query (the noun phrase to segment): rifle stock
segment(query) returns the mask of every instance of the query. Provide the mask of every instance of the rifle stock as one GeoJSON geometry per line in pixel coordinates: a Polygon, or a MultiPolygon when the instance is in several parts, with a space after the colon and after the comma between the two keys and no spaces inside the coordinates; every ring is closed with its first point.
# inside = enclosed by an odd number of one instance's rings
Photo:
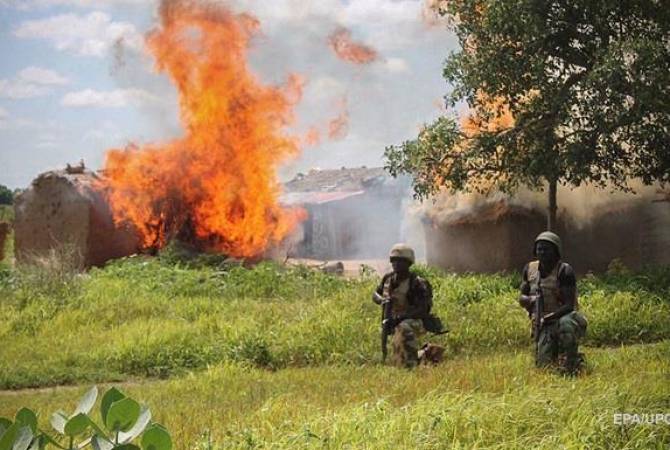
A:
{"type": "Polygon", "coordinates": [[[542,289],[540,285],[538,285],[538,289],[537,296],[534,307],[534,311],[533,336],[536,343],[540,340],[539,339],[542,327],[542,318],[544,314],[544,299],[542,289]]]}
{"type": "Polygon", "coordinates": [[[382,361],[384,362],[387,357],[388,338],[394,331],[395,325],[392,316],[391,300],[383,297],[376,292],[373,294],[375,302],[380,304],[382,308],[381,327],[381,341],[382,361]]]}

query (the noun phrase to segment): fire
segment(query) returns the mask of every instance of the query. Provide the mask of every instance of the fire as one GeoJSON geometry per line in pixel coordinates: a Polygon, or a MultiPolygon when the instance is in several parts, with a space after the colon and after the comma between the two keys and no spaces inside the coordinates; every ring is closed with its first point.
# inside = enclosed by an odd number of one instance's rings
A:
{"type": "Polygon", "coordinates": [[[490,132],[494,132],[508,129],[514,126],[515,121],[510,109],[503,99],[497,98],[493,99],[489,98],[483,94],[479,93],[477,95],[481,105],[480,109],[473,111],[461,120],[461,128],[464,134],[469,138],[473,137],[483,131],[490,132]]]}
{"type": "Polygon", "coordinates": [[[137,228],[146,248],[160,248],[172,237],[178,236],[199,244],[203,249],[218,251],[237,257],[251,257],[261,254],[269,245],[281,241],[304,216],[303,210],[285,210],[278,203],[280,187],[275,175],[278,165],[299,153],[299,139],[283,131],[294,121],[293,108],[300,99],[303,81],[298,76],[291,76],[284,87],[263,85],[247,66],[247,52],[250,39],[259,29],[259,22],[251,16],[234,14],[223,7],[186,0],[163,0],[160,7],[160,25],[147,36],[147,46],[155,58],[157,70],[168,74],[178,89],[184,136],[168,143],[109,150],[106,156],[105,185],[116,222],[129,222],[137,228]]]}
{"type": "Polygon", "coordinates": [[[329,44],[338,57],[345,61],[356,64],[367,64],[377,59],[377,51],[366,45],[359,43],[353,41],[349,30],[343,27],[339,27],[328,37],[329,44]]]}

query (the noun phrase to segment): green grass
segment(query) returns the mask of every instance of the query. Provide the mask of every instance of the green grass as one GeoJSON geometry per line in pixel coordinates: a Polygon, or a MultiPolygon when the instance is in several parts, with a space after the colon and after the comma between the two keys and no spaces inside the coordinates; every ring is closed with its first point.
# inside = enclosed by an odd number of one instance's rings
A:
{"type": "MultiPolygon", "coordinates": [[[[575,380],[533,369],[530,355],[524,351],[456,358],[434,368],[421,368],[413,372],[376,365],[343,366],[339,365],[285,369],[275,372],[233,363],[227,363],[169,380],[131,383],[121,387],[129,393],[149,405],[157,421],[166,424],[179,448],[292,448],[370,448],[555,449],[665,449],[670,443],[670,427],[663,425],[617,426],[612,418],[615,413],[656,413],[669,411],[670,342],[589,350],[589,371],[575,380]]],[[[70,411],[86,387],[0,393],[0,415],[12,415],[21,405],[39,410],[42,427],[48,427],[48,415],[60,407],[70,411]]]]}
{"type": "MultiPolygon", "coordinates": [[[[287,269],[266,262],[249,269],[237,266],[194,267],[138,257],[116,262],[82,276],[55,264],[36,269],[0,269],[0,342],[0,361],[11,362],[0,365],[0,388],[21,388],[86,382],[174,376],[224,362],[245,364],[266,369],[331,365],[358,366],[376,364],[379,358],[378,339],[379,308],[369,300],[377,279],[344,280],[302,268],[287,269]]],[[[434,340],[446,346],[451,358],[529,349],[529,327],[525,313],[516,303],[518,277],[505,275],[446,275],[420,268],[434,282],[435,309],[452,331],[434,340]]],[[[619,274],[602,277],[588,277],[580,282],[581,305],[589,321],[587,346],[609,346],[670,339],[670,303],[667,296],[668,269],[649,272],[645,277],[619,274]]]]}
{"type": "Polygon", "coordinates": [[[248,269],[214,257],[187,258],[168,251],[159,258],[129,257],[81,276],[62,258],[45,258],[35,267],[0,266],[0,389],[35,389],[0,391],[0,416],[11,416],[23,405],[39,410],[42,426],[48,428],[48,415],[59,408],[70,410],[90,383],[115,382],[150,406],[157,420],[168,426],[179,449],[264,448],[510,448],[629,449],[666,448],[670,443],[669,426],[616,426],[613,413],[666,413],[670,411],[670,269],[653,269],[637,275],[618,269],[604,276],[588,276],[579,281],[582,308],[590,323],[584,349],[590,366],[580,378],[565,378],[533,368],[526,314],[516,303],[518,275],[448,275],[423,267],[416,268],[431,280],[435,293],[435,309],[452,331],[433,340],[447,346],[448,358],[441,366],[407,371],[379,365],[378,332],[379,308],[369,300],[377,278],[341,279],[303,268],[288,269],[267,262],[248,269]]]}

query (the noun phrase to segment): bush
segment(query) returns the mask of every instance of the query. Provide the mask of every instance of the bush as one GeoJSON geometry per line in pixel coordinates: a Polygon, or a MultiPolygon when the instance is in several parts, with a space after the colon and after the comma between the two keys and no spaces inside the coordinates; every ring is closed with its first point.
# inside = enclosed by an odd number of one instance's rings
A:
{"type": "Polygon", "coordinates": [[[133,440],[141,442],[142,450],[172,450],[172,441],[170,435],[162,425],[151,422],[151,411],[112,386],[103,396],[100,404],[101,426],[94,421],[90,414],[98,395],[98,388],[93,386],[80,400],[72,415],[60,410],[52,414],[50,422],[57,435],[51,435],[38,428],[38,418],[35,412],[27,408],[22,408],[16,413],[14,421],[0,417],[0,450],[33,450],[54,447],[66,450],[79,450],[89,446],[96,450],[140,450],[139,446],[132,444],[133,440]]]}

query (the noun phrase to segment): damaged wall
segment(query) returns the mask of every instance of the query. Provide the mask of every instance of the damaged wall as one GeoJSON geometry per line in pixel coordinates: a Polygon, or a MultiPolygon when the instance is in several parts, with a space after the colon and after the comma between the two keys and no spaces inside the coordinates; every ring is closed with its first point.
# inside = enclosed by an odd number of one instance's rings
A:
{"type": "MultiPolygon", "coordinates": [[[[532,258],[532,244],[536,236],[545,229],[546,219],[545,212],[537,208],[510,203],[504,200],[479,204],[436,217],[424,219],[424,225],[428,263],[456,272],[475,272],[518,271],[532,258]]],[[[645,198],[632,198],[628,201],[600,205],[592,209],[588,220],[571,216],[569,211],[563,210],[558,218],[557,232],[562,238],[564,249],[564,258],[580,273],[605,271],[615,258],[631,269],[640,269],[646,265],[670,265],[670,205],[666,203],[655,203],[645,198]]]]}
{"type": "Polygon", "coordinates": [[[454,212],[439,222],[428,219],[423,221],[426,239],[426,258],[429,265],[433,265],[455,272],[494,272],[515,269],[527,262],[532,241],[536,235],[544,229],[545,219],[541,213],[533,209],[510,205],[503,201],[480,205],[464,213],[454,212]]]}
{"type": "Polygon", "coordinates": [[[109,260],[138,252],[138,242],[135,233],[131,229],[115,227],[109,207],[101,194],[95,187],[98,178],[95,173],[83,170],[74,172],[64,170],[43,173],[34,180],[29,188],[16,198],[14,229],[16,258],[20,262],[26,262],[35,257],[43,256],[53,250],[69,252],[78,265],[85,267],[102,265],[109,260]]]}

